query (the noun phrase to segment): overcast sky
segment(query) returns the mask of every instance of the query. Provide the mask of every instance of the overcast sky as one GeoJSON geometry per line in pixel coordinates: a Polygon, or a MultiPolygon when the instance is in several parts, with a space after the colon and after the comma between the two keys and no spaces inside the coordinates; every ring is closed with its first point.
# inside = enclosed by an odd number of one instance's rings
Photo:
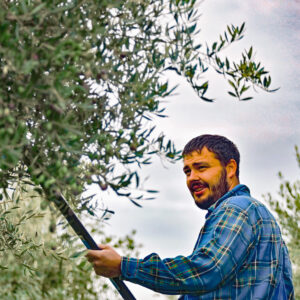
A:
{"type": "MultiPolygon", "coordinates": [[[[262,62],[271,73],[274,87],[281,87],[277,93],[269,94],[261,91],[252,93],[255,99],[245,102],[239,102],[227,94],[227,87],[223,79],[215,73],[208,74],[211,84],[209,95],[217,100],[213,103],[206,103],[198,99],[190,87],[174,76],[170,77],[170,83],[180,83],[176,96],[170,97],[167,107],[168,118],[159,120],[158,127],[174,140],[178,148],[182,148],[192,138],[201,134],[208,133],[224,135],[235,142],[240,150],[241,156],[240,176],[241,182],[248,185],[254,197],[262,200],[261,195],[270,192],[276,196],[279,184],[277,174],[280,170],[291,180],[299,179],[299,170],[296,165],[294,145],[299,144],[300,130],[299,72],[300,66],[300,0],[216,0],[214,1],[205,1],[199,8],[202,14],[199,24],[202,29],[201,35],[202,41],[214,42],[225,29],[227,24],[239,25],[246,21],[246,33],[244,39],[227,50],[226,56],[234,56],[253,45],[257,59],[262,62]]],[[[156,200],[143,203],[143,208],[137,208],[125,199],[111,198],[107,204],[115,213],[105,231],[121,236],[127,234],[133,229],[137,230],[136,240],[144,245],[141,252],[141,258],[155,251],[162,257],[172,257],[178,255],[190,255],[203,222],[205,213],[196,207],[185,185],[185,179],[182,170],[182,162],[172,165],[163,166],[158,160],[143,171],[143,177],[150,176],[146,187],[160,190],[156,200]]],[[[154,292],[128,284],[137,298],[142,300],[153,299],[154,292]]]]}

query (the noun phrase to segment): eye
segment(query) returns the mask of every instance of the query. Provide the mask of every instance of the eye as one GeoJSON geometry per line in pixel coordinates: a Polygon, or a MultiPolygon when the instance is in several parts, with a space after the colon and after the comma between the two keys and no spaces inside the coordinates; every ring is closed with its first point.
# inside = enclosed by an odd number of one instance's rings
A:
{"type": "Polygon", "coordinates": [[[198,168],[198,170],[202,170],[206,168],[205,166],[198,166],[197,170],[198,168]]]}
{"type": "Polygon", "coordinates": [[[186,176],[189,176],[191,172],[189,169],[184,169],[184,172],[186,176]]]}

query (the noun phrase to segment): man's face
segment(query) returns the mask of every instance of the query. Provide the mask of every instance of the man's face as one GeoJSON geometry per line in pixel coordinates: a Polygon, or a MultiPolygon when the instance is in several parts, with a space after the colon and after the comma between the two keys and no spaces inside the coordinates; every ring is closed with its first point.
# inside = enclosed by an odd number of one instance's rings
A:
{"type": "Polygon", "coordinates": [[[227,181],[227,174],[226,169],[221,163],[215,156],[213,152],[210,152],[205,146],[201,152],[194,151],[184,157],[184,167],[183,169],[186,176],[187,185],[194,199],[197,206],[202,209],[207,209],[221,197],[229,191],[229,185],[227,181]]]}

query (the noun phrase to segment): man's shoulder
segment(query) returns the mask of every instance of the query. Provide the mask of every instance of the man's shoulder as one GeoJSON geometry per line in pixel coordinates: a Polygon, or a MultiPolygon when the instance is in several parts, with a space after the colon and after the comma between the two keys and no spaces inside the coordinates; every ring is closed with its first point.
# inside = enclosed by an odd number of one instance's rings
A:
{"type": "Polygon", "coordinates": [[[225,209],[230,206],[237,209],[242,210],[248,211],[250,209],[255,209],[259,207],[264,207],[264,204],[263,204],[259,201],[251,196],[250,191],[250,190],[247,186],[243,184],[239,184],[229,191],[224,195],[216,202],[215,207],[219,209],[225,209]]]}
{"type": "Polygon", "coordinates": [[[222,204],[222,206],[234,206],[243,210],[248,210],[251,208],[255,209],[256,208],[262,206],[264,206],[261,202],[254,198],[249,195],[233,195],[225,200],[222,204]]]}
{"type": "Polygon", "coordinates": [[[242,211],[248,215],[252,221],[259,219],[264,220],[268,219],[269,220],[274,220],[274,217],[267,207],[261,202],[258,200],[254,198],[249,195],[233,195],[227,199],[222,203],[222,207],[226,209],[228,207],[235,208],[242,211]]]}

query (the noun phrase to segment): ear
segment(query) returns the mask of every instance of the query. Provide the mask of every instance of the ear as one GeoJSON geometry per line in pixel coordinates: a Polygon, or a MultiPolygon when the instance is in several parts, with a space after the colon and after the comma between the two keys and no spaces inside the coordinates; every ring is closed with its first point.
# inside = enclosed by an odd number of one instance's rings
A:
{"type": "Polygon", "coordinates": [[[234,159],[230,159],[230,160],[226,166],[227,175],[228,179],[232,179],[235,175],[236,177],[237,165],[237,164],[235,160],[234,159]]]}

